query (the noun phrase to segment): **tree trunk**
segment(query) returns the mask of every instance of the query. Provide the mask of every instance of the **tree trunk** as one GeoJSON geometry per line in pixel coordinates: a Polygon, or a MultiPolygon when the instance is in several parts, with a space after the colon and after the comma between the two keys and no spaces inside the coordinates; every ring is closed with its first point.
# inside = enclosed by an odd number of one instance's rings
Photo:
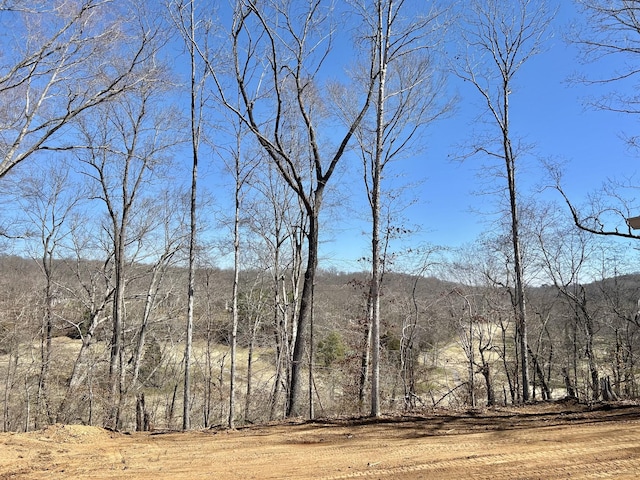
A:
{"type": "Polygon", "coordinates": [[[252,332],[248,347],[247,366],[247,376],[245,396],[244,416],[243,416],[245,424],[248,420],[250,415],[250,408],[252,396],[253,391],[252,390],[253,359],[254,344],[255,338],[254,339],[255,332],[252,332]]]}
{"type": "Polygon", "coordinates": [[[311,421],[315,418],[314,397],[314,353],[315,349],[314,340],[314,313],[313,290],[312,292],[311,307],[309,317],[309,344],[308,367],[308,400],[309,404],[308,417],[311,421]]]}
{"type": "Polygon", "coordinates": [[[539,379],[542,392],[542,396],[544,400],[551,400],[551,391],[545,377],[543,369],[538,360],[538,356],[533,354],[530,348],[529,353],[531,359],[538,378],[539,379]]]}
{"type": "Polygon", "coordinates": [[[116,228],[114,237],[116,241],[114,253],[115,270],[114,279],[114,296],[112,316],[113,320],[110,352],[109,375],[109,400],[107,410],[107,417],[105,420],[105,427],[111,428],[116,430],[119,428],[120,414],[119,406],[120,402],[119,393],[120,389],[121,377],[122,329],[123,330],[125,277],[124,276],[124,233],[123,228],[116,228]]]}
{"type": "Polygon", "coordinates": [[[488,363],[484,362],[481,369],[481,372],[485,380],[486,387],[487,393],[487,406],[491,407],[495,405],[495,395],[490,373],[490,367],[488,363]]]}
{"type": "MultiPolygon", "coordinates": [[[[512,404],[514,404],[516,400],[516,391],[507,359],[507,336],[506,334],[507,330],[502,319],[500,320],[501,336],[502,343],[501,347],[500,354],[505,374],[509,388],[509,392],[512,404]]],[[[506,404],[506,397],[505,402],[506,404]]]]}
{"type": "Polygon", "coordinates": [[[237,338],[238,324],[239,320],[238,303],[239,274],[240,266],[240,233],[239,229],[240,221],[240,187],[238,175],[239,164],[238,166],[239,157],[236,157],[236,180],[235,193],[234,216],[234,238],[233,242],[234,250],[234,275],[232,289],[232,320],[230,340],[230,368],[229,401],[229,410],[228,425],[230,429],[235,429],[235,402],[236,380],[236,360],[237,338]]]}
{"type": "MultiPolygon", "coordinates": [[[[41,341],[41,366],[38,389],[35,428],[39,428],[39,421],[38,417],[42,406],[50,423],[53,419],[49,406],[48,393],[48,377],[52,351],[53,311],[52,272],[51,257],[45,253],[42,262],[45,273],[46,280],[45,293],[45,309],[42,328],[41,341]]],[[[45,251],[47,249],[45,244],[45,251]]]]}
{"type": "Polygon", "coordinates": [[[318,212],[320,205],[320,196],[316,195],[316,211],[308,211],[309,229],[307,236],[308,242],[308,256],[301,297],[291,368],[291,377],[287,413],[287,417],[300,416],[302,411],[301,398],[301,390],[302,370],[305,357],[305,346],[306,340],[305,331],[311,312],[315,277],[318,260],[318,212]]]}
{"type": "Polygon", "coordinates": [[[370,288],[367,297],[367,302],[364,333],[364,340],[362,346],[362,350],[360,366],[359,384],[358,405],[359,412],[361,413],[364,406],[366,385],[369,379],[370,358],[372,338],[372,320],[373,314],[372,310],[371,293],[370,288]]]}
{"type": "Polygon", "coordinates": [[[190,80],[190,124],[192,159],[190,201],[189,245],[186,332],[184,358],[184,375],[182,429],[187,431],[191,426],[190,414],[191,390],[191,359],[193,328],[194,302],[195,292],[195,276],[197,221],[197,187],[200,135],[200,124],[199,115],[200,111],[198,105],[198,89],[196,53],[194,44],[196,24],[194,3],[190,1],[188,25],[183,26],[188,30],[191,41],[187,41],[190,60],[191,73],[190,80]]]}
{"type": "Polygon", "coordinates": [[[566,392],[566,396],[569,398],[577,398],[576,391],[572,383],[567,370],[565,366],[562,369],[562,374],[565,385],[566,392]]]}
{"type": "MultiPolygon", "coordinates": [[[[520,364],[522,379],[522,400],[527,403],[530,399],[529,378],[528,339],[528,332],[522,261],[520,247],[519,217],[518,213],[515,174],[515,162],[509,137],[507,120],[505,120],[504,133],[503,139],[508,181],[511,217],[511,231],[514,259],[516,299],[516,316],[518,327],[520,346],[520,364]]],[[[504,87],[504,118],[508,119],[508,103],[509,87],[507,83],[504,87]]]]}
{"type": "Polygon", "coordinates": [[[146,293],[141,323],[139,329],[132,357],[133,363],[133,371],[130,383],[130,388],[136,389],[142,360],[144,355],[146,340],[146,336],[151,318],[151,314],[155,304],[159,288],[164,272],[165,263],[168,262],[173,253],[167,251],[152,268],[151,275],[146,293]]]}
{"type": "Polygon", "coordinates": [[[387,54],[391,18],[385,18],[385,12],[381,1],[377,1],[376,6],[377,10],[376,53],[377,62],[376,69],[378,74],[376,98],[375,102],[376,114],[375,151],[371,170],[372,180],[371,191],[369,192],[372,217],[372,233],[371,242],[372,248],[371,291],[372,313],[371,321],[372,341],[371,417],[380,417],[380,272],[381,268],[380,247],[380,204],[381,180],[383,164],[386,96],[386,78],[388,58],[387,54]]]}
{"type": "Polygon", "coordinates": [[[588,361],[591,380],[592,396],[592,401],[598,401],[600,397],[600,383],[599,374],[595,358],[595,354],[593,348],[593,340],[592,336],[588,333],[585,350],[585,355],[588,361]]]}
{"type": "Polygon", "coordinates": [[[78,388],[86,376],[81,370],[94,335],[96,329],[99,323],[98,318],[102,311],[105,305],[104,304],[98,309],[91,313],[91,318],[87,333],[82,338],[82,344],[74,362],[69,383],[62,401],[58,409],[56,417],[56,422],[65,423],[69,421],[69,404],[76,394],[78,388]]]}
{"type": "Polygon", "coordinates": [[[136,397],[136,431],[140,432],[141,431],[145,431],[145,416],[146,412],[145,403],[145,398],[144,393],[139,393],[136,397]]]}

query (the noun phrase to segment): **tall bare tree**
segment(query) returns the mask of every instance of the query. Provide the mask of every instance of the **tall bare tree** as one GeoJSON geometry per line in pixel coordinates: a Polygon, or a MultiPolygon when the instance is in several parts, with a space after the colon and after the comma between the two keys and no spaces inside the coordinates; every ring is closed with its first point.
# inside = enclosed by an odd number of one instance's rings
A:
{"type": "Polygon", "coordinates": [[[201,18],[197,10],[198,4],[193,0],[171,0],[168,5],[170,14],[185,43],[190,65],[190,76],[189,80],[190,92],[190,132],[192,165],[191,176],[189,253],[187,297],[187,313],[184,364],[183,417],[183,430],[190,429],[191,363],[195,286],[196,252],[196,237],[198,225],[197,216],[197,194],[198,166],[203,130],[203,118],[206,98],[203,94],[208,74],[207,69],[203,67],[195,47],[197,36],[206,40],[209,36],[210,24],[207,18],[201,18]]]}
{"type": "MultiPolygon", "coordinates": [[[[230,158],[227,164],[227,169],[231,171],[234,180],[233,209],[233,246],[234,270],[232,289],[232,301],[231,308],[232,320],[230,340],[230,374],[229,397],[229,413],[228,424],[229,428],[235,428],[237,377],[237,339],[240,316],[239,305],[239,281],[242,255],[241,246],[241,225],[243,218],[244,198],[246,194],[246,187],[251,181],[252,173],[256,166],[256,161],[245,154],[243,147],[243,138],[246,134],[246,129],[243,124],[232,118],[231,123],[235,130],[234,135],[236,143],[228,152],[230,158]]],[[[252,379],[248,378],[248,387],[252,379]]]]}
{"type": "Polygon", "coordinates": [[[177,124],[176,116],[172,119],[171,110],[166,106],[161,107],[159,103],[166,91],[156,70],[156,81],[143,83],[135,90],[95,112],[100,117],[84,118],[82,123],[83,143],[88,147],[78,153],[85,167],[83,173],[93,181],[96,189],[95,198],[101,201],[106,211],[106,220],[104,228],[108,235],[114,271],[113,320],[109,373],[111,411],[105,421],[113,428],[119,428],[121,395],[124,388],[123,349],[123,339],[125,315],[125,292],[127,281],[127,267],[135,258],[136,248],[140,248],[140,240],[151,226],[144,203],[152,201],[151,191],[144,192],[145,187],[149,188],[151,180],[162,173],[163,164],[167,163],[169,150],[176,143],[176,134],[167,129],[177,124]]]}
{"type": "Polygon", "coordinates": [[[518,147],[512,128],[510,114],[510,97],[515,86],[513,81],[523,65],[540,51],[548,34],[549,27],[554,15],[543,0],[520,0],[510,3],[505,3],[498,0],[473,0],[465,9],[462,36],[465,52],[459,56],[460,62],[454,67],[457,75],[472,84],[485,104],[490,118],[499,133],[489,141],[474,146],[472,154],[482,154],[504,162],[507,190],[508,206],[510,213],[510,233],[512,245],[516,311],[520,356],[522,399],[526,401],[530,399],[526,304],[520,234],[520,222],[518,190],[516,175],[518,160],[522,153],[518,147]]]}
{"type": "Polygon", "coordinates": [[[222,72],[210,63],[222,102],[235,113],[248,128],[277,167],[284,180],[295,192],[308,216],[307,247],[307,262],[298,316],[297,332],[293,352],[287,416],[301,415],[301,385],[305,356],[306,332],[311,316],[315,274],[318,265],[319,219],[326,188],[356,129],[368,109],[373,91],[373,73],[367,71],[365,85],[359,96],[360,105],[355,114],[345,120],[343,114],[335,112],[336,106],[327,93],[334,87],[321,76],[325,68],[334,67],[326,62],[332,51],[335,21],[332,7],[318,0],[296,1],[268,1],[260,4],[246,0],[238,0],[235,5],[234,18],[231,32],[234,80],[241,96],[241,107],[231,100],[223,83],[222,72]],[[344,132],[338,133],[335,127],[344,123],[344,132]],[[309,171],[313,172],[310,178],[305,174],[309,171]]]}
{"type": "MultiPolygon", "coordinates": [[[[372,69],[375,77],[375,91],[372,103],[372,118],[362,122],[357,131],[357,135],[364,166],[364,176],[371,212],[372,225],[371,250],[370,324],[372,347],[371,416],[380,416],[379,378],[380,360],[380,297],[382,258],[380,241],[381,227],[382,178],[385,168],[393,160],[399,158],[416,145],[415,139],[423,128],[448,110],[450,104],[443,100],[443,77],[436,63],[438,42],[442,37],[444,10],[434,7],[416,13],[414,5],[403,0],[362,0],[353,2],[362,21],[363,37],[370,40],[372,69]]],[[[363,371],[369,367],[363,362],[363,371]]]]}

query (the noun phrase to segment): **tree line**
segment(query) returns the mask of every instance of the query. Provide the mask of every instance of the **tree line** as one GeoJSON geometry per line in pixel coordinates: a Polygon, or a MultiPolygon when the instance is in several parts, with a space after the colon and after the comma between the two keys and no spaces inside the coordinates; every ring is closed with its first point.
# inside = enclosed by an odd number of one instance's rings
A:
{"type": "MultiPolygon", "coordinates": [[[[522,403],[559,392],[586,401],[636,396],[635,363],[637,296],[616,239],[638,239],[627,219],[633,216],[633,181],[611,180],[581,208],[565,191],[561,167],[547,161],[544,180],[565,206],[541,201],[519,189],[518,167],[527,155],[512,123],[510,96],[523,65],[547,47],[555,21],[555,8],[543,0],[476,0],[459,4],[397,0],[353,0],[337,5],[320,0],[240,0],[216,7],[196,0],[168,0],[163,3],[122,0],[24,1],[0,1],[0,20],[14,32],[2,38],[4,55],[0,69],[1,137],[0,184],[6,291],[0,343],[4,359],[4,430],[31,429],[53,422],[81,421],[113,428],[150,428],[150,423],[189,430],[196,415],[203,426],[281,418],[346,412],[379,416],[384,409],[457,404],[522,403]],[[402,160],[420,153],[428,127],[456,110],[449,86],[452,76],[468,81],[485,107],[486,131],[462,139],[461,158],[480,156],[490,163],[500,217],[475,245],[456,251],[433,245],[413,245],[404,209],[411,200],[411,185],[391,181],[402,169],[402,160]],[[363,273],[348,275],[322,271],[320,247],[334,216],[363,215],[348,211],[339,178],[345,171],[360,178],[372,249],[363,254],[363,273]],[[35,271],[10,253],[32,259],[35,271]]],[[[630,70],[582,82],[615,86],[633,77],[639,2],[576,1],[586,26],[571,36],[589,61],[610,53],[624,57],[630,70]]],[[[597,108],[634,113],[635,99],[616,93],[594,102],[597,108]]]]}

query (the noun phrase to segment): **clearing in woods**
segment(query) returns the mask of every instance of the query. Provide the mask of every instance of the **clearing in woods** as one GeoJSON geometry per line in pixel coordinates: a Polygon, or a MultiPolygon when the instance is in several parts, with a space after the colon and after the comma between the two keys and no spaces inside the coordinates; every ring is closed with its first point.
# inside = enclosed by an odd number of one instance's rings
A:
{"type": "Polygon", "coordinates": [[[186,432],[117,433],[94,427],[71,425],[56,425],[25,434],[11,433],[0,434],[0,479],[213,479],[344,479],[353,478],[390,479],[459,479],[480,478],[502,479],[615,478],[640,478],[640,405],[618,403],[589,406],[558,402],[521,407],[459,412],[446,411],[426,412],[414,416],[384,417],[380,419],[327,419],[310,422],[289,422],[242,428],[232,431],[217,429],[186,432]]]}

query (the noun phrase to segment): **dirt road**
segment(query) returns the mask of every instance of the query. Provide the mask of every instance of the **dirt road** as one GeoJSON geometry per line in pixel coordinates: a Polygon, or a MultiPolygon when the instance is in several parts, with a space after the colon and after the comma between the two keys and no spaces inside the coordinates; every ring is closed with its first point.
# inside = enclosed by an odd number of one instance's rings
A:
{"type": "Polygon", "coordinates": [[[519,409],[502,409],[479,412],[446,412],[428,413],[413,417],[396,417],[377,420],[332,420],[250,427],[233,431],[215,430],[187,432],[115,433],[94,427],[57,425],[25,434],[0,434],[0,479],[216,479],[344,479],[353,478],[390,479],[459,479],[480,478],[503,479],[616,478],[640,478],[640,407],[635,405],[604,405],[594,409],[579,405],[543,404],[519,409]]]}

